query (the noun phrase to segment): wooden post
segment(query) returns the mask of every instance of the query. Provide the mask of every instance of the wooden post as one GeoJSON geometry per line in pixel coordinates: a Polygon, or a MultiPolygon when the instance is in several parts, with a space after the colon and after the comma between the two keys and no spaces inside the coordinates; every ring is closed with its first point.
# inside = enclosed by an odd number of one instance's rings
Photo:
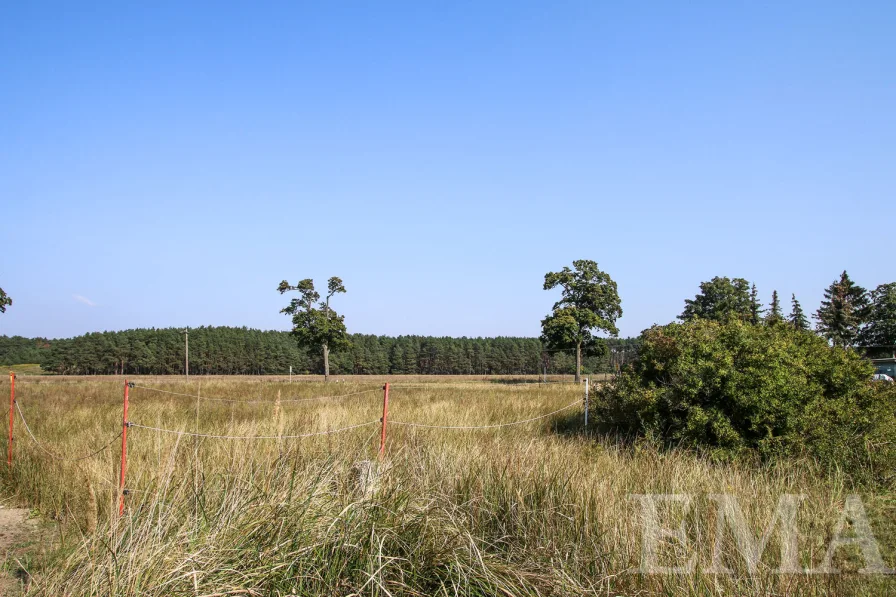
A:
{"type": "Polygon", "coordinates": [[[387,381],[384,386],[383,408],[381,422],[381,440],[379,452],[379,457],[382,459],[385,453],[386,431],[387,425],[389,390],[389,384],[387,381]]]}
{"type": "Polygon", "coordinates": [[[13,447],[14,412],[15,404],[15,380],[16,376],[14,372],[9,372],[11,388],[10,390],[9,413],[8,451],[8,466],[12,467],[13,447]]]}
{"type": "Polygon", "coordinates": [[[589,409],[589,378],[585,378],[585,384],[584,407],[584,426],[587,430],[588,423],[589,409]]]}
{"type": "Polygon", "coordinates": [[[128,417],[129,395],[129,382],[125,379],[123,407],[123,425],[120,472],[119,495],[119,516],[123,515],[124,511],[125,484],[125,480],[127,464],[127,431],[129,426],[128,417]]]}

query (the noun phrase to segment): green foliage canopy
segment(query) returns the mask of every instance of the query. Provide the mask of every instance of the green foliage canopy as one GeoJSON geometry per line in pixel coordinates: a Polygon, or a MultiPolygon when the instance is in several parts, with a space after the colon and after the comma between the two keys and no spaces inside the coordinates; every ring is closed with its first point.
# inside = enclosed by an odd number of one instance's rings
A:
{"type": "Polygon", "coordinates": [[[872,365],[854,351],[832,347],[822,338],[786,325],[756,326],[733,319],[725,323],[698,319],[684,323],[653,327],[643,334],[638,360],[614,382],[599,389],[596,402],[597,418],[611,428],[648,436],[667,443],[708,447],[728,453],[755,450],[765,455],[809,452],[831,464],[849,464],[854,471],[872,469],[876,477],[891,475],[896,452],[892,446],[871,451],[866,444],[870,437],[889,443],[886,437],[896,429],[896,391],[871,382],[872,365]]]}
{"type": "Polygon", "coordinates": [[[750,286],[749,282],[742,278],[717,277],[708,282],[701,282],[700,287],[700,293],[696,295],[694,299],[685,299],[685,308],[679,319],[687,321],[699,318],[722,322],[732,319],[736,319],[758,323],[760,312],[754,290],[754,295],[751,300],[750,286]]]}
{"type": "MultiPolygon", "coordinates": [[[[568,352],[546,352],[543,343],[537,338],[504,337],[492,338],[463,338],[412,336],[395,337],[351,334],[351,347],[331,353],[331,368],[338,374],[504,375],[523,374],[569,374],[575,372],[575,357],[568,352]]],[[[94,333],[66,339],[29,338],[0,336],[0,364],[39,363],[45,372],[65,374],[130,374],[153,375],[181,374],[183,370],[183,338],[180,328],[166,328],[94,333]]],[[[300,347],[290,332],[223,327],[196,327],[190,330],[190,369],[197,375],[246,375],[287,374],[291,365],[295,373],[319,373],[323,371],[323,352],[300,347]]],[[[605,341],[616,353],[616,363],[623,354],[627,363],[637,355],[637,338],[611,339],[605,341]]],[[[589,372],[610,372],[612,367],[604,356],[587,356],[582,366],[589,372]]]]}
{"type": "Polygon", "coordinates": [[[293,327],[292,332],[301,346],[322,349],[325,378],[329,378],[330,369],[329,362],[330,349],[341,349],[348,348],[350,344],[343,316],[338,315],[330,306],[330,300],[336,293],[346,293],[342,280],[337,277],[331,277],[328,282],[328,291],[326,297],[320,304],[320,308],[316,308],[315,304],[320,298],[311,279],[303,279],[296,286],[292,286],[284,279],[277,288],[281,294],[291,291],[299,291],[299,297],[291,300],[289,305],[280,311],[292,317],[293,327]]]}
{"type": "Polygon", "coordinates": [[[277,290],[282,294],[291,291],[299,291],[299,296],[293,299],[281,312],[291,316],[293,325],[292,332],[298,340],[299,344],[311,348],[321,348],[326,346],[332,349],[347,348],[350,344],[343,316],[337,314],[329,305],[329,301],[335,294],[346,292],[342,282],[338,277],[331,277],[328,283],[328,294],[318,308],[314,305],[319,301],[320,295],[315,289],[312,279],[303,279],[295,286],[291,286],[285,280],[280,283],[277,290]]]}
{"type": "Polygon", "coordinates": [[[870,304],[867,310],[866,324],[859,334],[859,342],[865,346],[889,346],[896,345],[896,282],[880,285],[870,293],[870,304]]]}
{"type": "Polygon", "coordinates": [[[798,300],[796,299],[795,294],[792,294],[792,308],[788,320],[789,324],[795,329],[803,331],[808,331],[810,328],[809,322],[798,300]]]}
{"type": "MultiPolygon", "coordinates": [[[[575,260],[572,269],[565,267],[559,272],[546,273],[543,288],[547,290],[562,287],[561,299],[554,304],[552,312],[542,320],[542,339],[549,348],[562,349],[576,348],[578,361],[583,350],[589,355],[606,351],[605,344],[594,334],[601,331],[615,336],[619,333],[615,322],[622,314],[621,303],[616,282],[607,274],[600,270],[596,262],[589,260],[575,260]]],[[[580,378],[580,371],[576,371],[576,380],[580,378]]]]}
{"type": "Polygon", "coordinates": [[[817,324],[816,331],[837,346],[846,347],[855,345],[859,337],[861,328],[867,316],[868,300],[867,291],[853,282],[844,269],[839,280],[832,283],[824,292],[824,298],[816,314],[817,324]]]}
{"type": "Polygon", "coordinates": [[[750,297],[750,322],[757,325],[761,322],[763,310],[758,297],[758,291],[755,283],[751,286],[750,297]]]}
{"type": "Polygon", "coordinates": [[[773,291],[772,300],[769,309],[765,318],[765,323],[768,325],[775,325],[784,321],[783,315],[778,294],[776,290],[773,291]]]}
{"type": "Polygon", "coordinates": [[[12,300],[1,287],[0,289],[0,313],[5,313],[7,306],[12,306],[12,300]]]}

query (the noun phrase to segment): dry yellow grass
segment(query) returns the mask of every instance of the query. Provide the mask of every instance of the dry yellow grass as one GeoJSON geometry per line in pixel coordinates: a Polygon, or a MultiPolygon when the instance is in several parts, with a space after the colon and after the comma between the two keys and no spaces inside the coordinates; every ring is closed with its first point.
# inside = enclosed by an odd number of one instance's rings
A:
{"type": "MultiPolygon", "coordinates": [[[[379,380],[361,378],[339,383],[288,383],[268,378],[145,379],[137,384],[194,395],[237,402],[197,399],[132,388],[130,420],[140,425],[224,436],[295,435],[369,422],[373,424],[337,434],[295,439],[237,440],[198,438],[134,427],[129,430],[128,506],[123,519],[116,517],[118,445],[80,463],[57,461],[35,448],[17,420],[16,465],[2,475],[3,485],[20,502],[60,521],[64,542],[53,559],[32,563],[37,573],[31,592],[46,595],[591,595],[757,595],[884,594],[895,589],[890,577],[857,575],[862,560],[845,548],[837,557],[846,575],[777,575],[778,535],[773,535],[757,573],[749,575],[730,535],[720,543],[734,575],[708,575],[716,529],[711,493],[736,496],[755,534],[762,533],[781,494],[806,494],[799,520],[801,564],[815,567],[824,553],[847,494],[855,492],[843,480],[804,461],[768,466],[738,462],[720,463],[683,451],[664,451],[582,433],[582,410],[578,405],[555,416],[512,427],[477,430],[439,429],[388,426],[387,458],[379,465],[374,492],[358,489],[357,463],[376,459],[382,399],[379,380]],[[688,494],[694,497],[694,510],[684,520],[691,552],[697,555],[697,573],[684,575],[639,575],[643,522],[634,494],[688,494]],[[289,402],[324,395],[365,392],[346,397],[289,402]]],[[[581,399],[581,387],[572,384],[516,385],[469,380],[392,378],[389,420],[449,426],[501,424],[553,411],[581,399]]],[[[112,439],[120,431],[122,385],[118,379],[18,379],[20,405],[35,435],[55,452],[70,456],[86,453],[112,439]]],[[[862,494],[886,562],[893,563],[893,509],[889,496],[862,494]]],[[[661,559],[670,566],[681,552],[672,544],[661,546],[661,559]]],[[[678,524],[671,512],[666,526],[678,524]]]]}

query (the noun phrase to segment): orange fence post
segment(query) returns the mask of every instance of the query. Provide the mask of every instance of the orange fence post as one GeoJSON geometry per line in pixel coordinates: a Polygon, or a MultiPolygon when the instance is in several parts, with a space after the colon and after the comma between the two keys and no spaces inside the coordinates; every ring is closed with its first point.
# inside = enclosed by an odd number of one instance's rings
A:
{"type": "Polygon", "coordinates": [[[14,417],[15,395],[15,380],[16,376],[14,372],[9,372],[11,388],[10,391],[9,414],[8,450],[8,466],[12,467],[13,449],[13,439],[14,417]]]}
{"type": "Polygon", "coordinates": [[[128,417],[129,393],[130,383],[125,379],[124,391],[123,410],[123,420],[122,443],[121,453],[120,476],[119,492],[120,496],[119,507],[119,516],[123,515],[124,511],[125,483],[125,479],[127,463],[127,430],[129,426],[128,417]]]}
{"type": "Polygon", "coordinates": [[[379,452],[380,459],[384,457],[385,451],[386,433],[388,409],[389,389],[389,384],[387,381],[383,388],[384,392],[383,403],[383,408],[381,422],[382,423],[381,430],[381,440],[379,452]]]}

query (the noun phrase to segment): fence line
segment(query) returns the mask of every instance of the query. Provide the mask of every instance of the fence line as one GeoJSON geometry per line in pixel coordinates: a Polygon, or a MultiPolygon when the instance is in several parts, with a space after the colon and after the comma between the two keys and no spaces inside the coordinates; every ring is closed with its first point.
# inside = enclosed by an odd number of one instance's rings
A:
{"type": "Polygon", "coordinates": [[[103,446],[96,450],[88,454],[77,457],[70,457],[58,455],[41,444],[34,435],[29,426],[19,405],[18,401],[15,401],[15,407],[26,431],[28,435],[39,449],[53,458],[59,460],[73,462],[84,460],[93,457],[111,447],[114,442],[121,437],[123,432],[120,432],[103,446]]]}
{"type": "Polygon", "coordinates": [[[555,384],[578,384],[581,382],[569,381],[549,381],[545,382],[539,381],[507,382],[483,380],[484,381],[458,382],[446,382],[442,383],[436,381],[427,383],[411,384],[389,384],[393,388],[417,388],[424,387],[428,388],[439,387],[469,387],[475,384],[487,384],[494,387],[517,386],[539,386],[555,384]]]}
{"type": "Polygon", "coordinates": [[[477,426],[447,426],[433,425],[410,422],[406,422],[390,420],[389,423],[393,425],[401,425],[411,427],[415,427],[437,429],[462,430],[483,429],[506,427],[523,424],[545,418],[559,413],[569,409],[576,405],[581,404],[582,400],[577,400],[557,410],[528,419],[506,423],[477,426]]]}
{"type": "MultiPolygon", "coordinates": [[[[127,430],[132,427],[181,436],[201,438],[243,441],[296,439],[329,435],[360,428],[381,424],[381,434],[379,455],[382,459],[385,453],[388,407],[390,385],[387,381],[383,387],[383,411],[380,419],[328,430],[299,434],[258,435],[242,436],[209,434],[144,425],[131,421],[128,416],[129,396],[130,387],[197,399],[197,418],[200,396],[137,385],[125,379],[124,385],[122,430],[108,442],[90,453],[76,457],[60,456],[40,443],[32,431],[19,404],[15,399],[14,386],[15,376],[11,375],[9,444],[8,466],[12,466],[13,406],[18,413],[27,433],[38,449],[54,459],[62,461],[75,462],[93,457],[109,448],[120,438],[122,442],[121,451],[119,490],[119,516],[124,515],[125,497],[132,492],[125,487],[127,464],[127,430]]],[[[516,421],[486,425],[435,425],[415,422],[391,421],[393,425],[432,429],[457,430],[470,430],[493,429],[514,426],[541,420],[572,408],[580,403],[578,399],[563,407],[538,416],[516,421]]],[[[273,401],[269,400],[239,400],[215,398],[204,398],[208,400],[235,403],[264,403],[277,405],[283,402],[299,402],[332,398],[342,398],[376,392],[377,388],[345,394],[273,401]]],[[[587,426],[588,384],[586,379],[584,405],[586,409],[585,425],[587,426]]],[[[539,385],[547,382],[536,382],[524,385],[539,385]]],[[[413,383],[408,385],[399,387],[413,387],[413,383]]],[[[502,385],[521,385],[510,383],[502,385]]],[[[554,383],[571,383],[567,382],[549,382],[554,383]]]]}
{"type": "MultiPolygon", "coordinates": [[[[207,434],[149,426],[129,421],[128,426],[183,436],[198,437],[213,439],[248,440],[289,439],[295,439],[332,434],[376,424],[381,423],[381,419],[335,429],[303,434],[281,435],[237,436],[207,434]]],[[[390,424],[402,426],[435,429],[460,430],[489,429],[520,425],[549,417],[569,409],[582,402],[577,400],[557,410],[541,415],[527,419],[505,423],[475,426],[457,426],[435,425],[413,422],[389,420],[390,424]]],[[[67,461],[78,461],[90,458],[109,448],[124,432],[120,432],[101,447],[91,453],[77,457],[71,457],[61,456],[48,449],[36,438],[27,422],[17,400],[14,406],[19,415],[27,433],[38,448],[55,459],[67,461]]],[[[350,396],[373,392],[378,390],[369,390],[337,396],[327,396],[302,399],[298,400],[315,400],[325,398],[350,396]]],[[[192,397],[197,397],[189,394],[182,394],[140,386],[133,386],[138,388],[192,397]]],[[[266,402],[275,405],[274,401],[251,401],[255,402],[266,402]]],[[[244,401],[220,399],[230,402],[242,402],[244,401]]]]}
{"type": "MultiPolygon", "coordinates": [[[[331,434],[381,423],[381,420],[376,420],[331,430],[294,435],[242,436],[217,435],[200,433],[143,425],[129,421],[128,426],[184,436],[214,439],[245,440],[291,439],[331,434]]],[[[582,402],[578,399],[573,402],[557,410],[527,419],[505,423],[477,426],[445,426],[389,420],[389,424],[411,427],[456,430],[491,429],[518,425],[546,418],[569,409],[582,402]]]]}
{"type": "Polygon", "coordinates": [[[175,430],[138,424],[133,422],[128,422],[128,426],[184,436],[198,437],[214,439],[247,440],[290,439],[303,438],[315,436],[332,434],[348,430],[376,424],[381,421],[376,420],[331,430],[294,435],[244,436],[235,436],[204,434],[179,430],[175,430]]]}
{"type": "MultiPolygon", "coordinates": [[[[381,391],[381,387],[372,389],[361,391],[344,394],[311,397],[305,398],[287,398],[279,400],[282,403],[292,403],[319,400],[333,398],[342,398],[359,395],[381,391]]],[[[276,400],[262,400],[258,401],[251,401],[257,403],[263,403],[261,402],[272,404],[276,403],[276,400]]]]}
{"type": "MultiPolygon", "coordinates": [[[[193,398],[205,401],[215,401],[242,404],[276,404],[276,400],[246,400],[205,397],[195,394],[189,394],[148,387],[149,386],[133,385],[134,388],[155,392],[193,398]]],[[[366,390],[344,394],[311,397],[307,398],[289,398],[280,400],[281,403],[288,403],[301,402],[334,398],[342,398],[380,391],[378,387],[374,389],[366,390]]]]}

